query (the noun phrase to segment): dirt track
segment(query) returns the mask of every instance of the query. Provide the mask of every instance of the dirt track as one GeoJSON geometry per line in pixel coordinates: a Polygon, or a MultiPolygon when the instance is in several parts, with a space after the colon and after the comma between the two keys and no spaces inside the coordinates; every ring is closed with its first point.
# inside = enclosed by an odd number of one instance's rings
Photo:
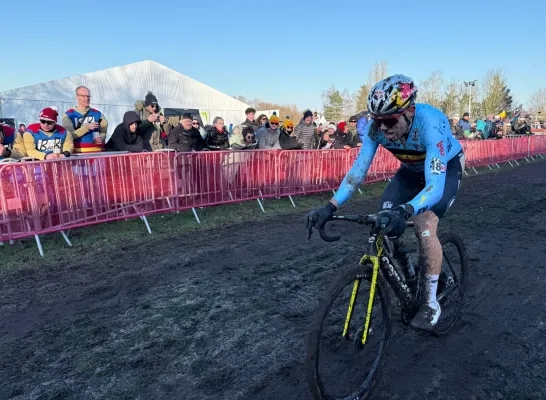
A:
{"type": "MultiPolygon", "coordinates": [[[[54,265],[1,278],[0,300],[0,399],[279,399],[310,399],[303,366],[308,328],[320,294],[336,269],[357,259],[363,237],[358,226],[338,224],[335,231],[342,235],[342,241],[327,245],[316,237],[307,245],[302,223],[303,209],[299,213],[249,225],[175,237],[171,243],[149,242],[146,246],[121,248],[118,253],[97,255],[96,264],[54,265]]],[[[546,289],[545,257],[546,247],[546,163],[541,162],[498,173],[473,177],[464,181],[457,202],[442,224],[442,230],[453,230],[464,237],[470,258],[470,286],[460,325],[446,338],[426,337],[402,328],[399,321],[394,321],[394,335],[374,399],[546,399],[546,289]]],[[[375,212],[375,201],[355,201],[346,210],[375,212]]]]}

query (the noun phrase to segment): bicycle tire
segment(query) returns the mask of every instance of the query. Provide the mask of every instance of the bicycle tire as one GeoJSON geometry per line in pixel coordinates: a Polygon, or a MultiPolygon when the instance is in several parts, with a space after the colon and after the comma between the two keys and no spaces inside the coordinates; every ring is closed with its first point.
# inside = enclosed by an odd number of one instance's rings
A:
{"type": "Polygon", "coordinates": [[[320,341],[323,330],[323,325],[324,321],[336,299],[340,293],[347,285],[356,280],[360,276],[364,276],[364,279],[371,281],[373,268],[370,263],[362,265],[358,265],[350,268],[336,276],[335,280],[330,284],[321,300],[313,322],[313,327],[309,336],[306,365],[307,367],[307,379],[312,394],[315,400],[346,400],[355,399],[362,400],[368,397],[382,366],[386,354],[391,331],[392,324],[390,316],[390,301],[386,283],[381,273],[378,275],[376,292],[379,297],[383,311],[382,316],[385,323],[385,332],[383,335],[382,345],[371,373],[357,391],[348,397],[337,398],[331,396],[326,393],[319,371],[320,361],[319,353],[320,349],[320,341]],[[364,386],[365,381],[370,382],[364,386]]]}
{"type": "Polygon", "coordinates": [[[443,249],[445,244],[450,243],[456,246],[459,255],[461,268],[461,272],[459,278],[459,291],[462,300],[456,309],[452,322],[445,328],[441,329],[435,329],[432,331],[435,336],[444,336],[452,329],[459,320],[464,304],[469,267],[468,266],[468,259],[466,250],[462,238],[455,234],[450,233],[446,234],[440,235],[439,239],[443,249]]]}

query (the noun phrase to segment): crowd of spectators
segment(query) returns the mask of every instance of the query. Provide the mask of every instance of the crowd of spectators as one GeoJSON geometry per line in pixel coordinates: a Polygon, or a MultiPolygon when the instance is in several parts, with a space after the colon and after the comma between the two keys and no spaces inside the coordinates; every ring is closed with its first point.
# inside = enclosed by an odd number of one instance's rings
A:
{"type": "Polygon", "coordinates": [[[457,114],[451,116],[450,121],[451,129],[453,136],[460,140],[486,140],[491,139],[495,140],[514,136],[529,135],[533,134],[531,130],[531,120],[529,115],[521,113],[513,118],[503,118],[499,115],[489,115],[485,118],[481,117],[471,122],[469,113],[465,112],[461,120],[457,114]]]}
{"type": "MultiPolygon", "coordinates": [[[[298,121],[297,115],[294,120],[287,116],[283,120],[275,113],[269,117],[263,114],[256,116],[256,110],[250,106],[245,112],[247,118],[238,125],[227,127],[222,117],[215,117],[211,125],[203,125],[197,116],[185,113],[174,118],[165,116],[157,98],[152,92],[148,92],[143,100],[136,101],[134,110],[126,112],[121,123],[116,126],[110,139],[106,140],[108,121],[100,111],[91,107],[91,92],[86,86],[80,86],[75,89],[76,106],[62,113],[60,125],[58,111],[53,108],[43,108],[38,117],[38,122],[27,125],[21,124],[17,132],[8,126],[0,124],[0,158],[22,159],[27,158],[41,160],[69,157],[74,153],[85,153],[107,151],[139,152],[171,149],[179,152],[229,150],[280,149],[284,150],[349,149],[363,146],[356,129],[358,116],[353,116],[346,120],[321,124],[316,112],[306,110],[298,121]]],[[[501,139],[511,135],[531,135],[531,124],[528,116],[521,115],[511,120],[491,115],[471,122],[469,113],[464,113],[461,120],[456,114],[450,118],[452,133],[459,140],[501,139]]]]}

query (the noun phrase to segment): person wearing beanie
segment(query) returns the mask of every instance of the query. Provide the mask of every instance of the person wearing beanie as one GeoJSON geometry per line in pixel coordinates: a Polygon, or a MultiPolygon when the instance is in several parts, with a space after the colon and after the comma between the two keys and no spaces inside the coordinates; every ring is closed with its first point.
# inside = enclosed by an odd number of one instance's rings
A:
{"type": "Polygon", "coordinates": [[[279,122],[280,122],[278,116],[272,115],[269,119],[269,121],[266,125],[261,127],[256,134],[256,138],[258,142],[258,149],[281,149],[279,139],[280,135],[279,122]]]}
{"type": "Polygon", "coordinates": [[[282,127],[280,130],[279,142],[282,149],[285,150],[291,150],[300,149],[303,147],[303,143],[297,141],[297,139],[294,133],[294,124],[288,117],[284,122],[282,127]]]}
{"type": "Polygon", "coordinates": [[[334,140],[334,144],[333,149],[350,149],[357,146],[353,146],[353,138],[349,130],[349,126],[345,121],[341,121],[337,126],[337,130],[335,132],[332,136],[334,140]]]}
{"type": "Polygon", "coordinates": [[[77,103],[76,107],[68,110],[63,114],[61,124],[72,136],[74,143],[74,153],[99,152],[103,151],[107,133],[108,126],[108,122],[106,118],[100,111],[90,107],[91,92],[86,86],[78,86],[75,91],[77,103]]]}
{"type": "Polygon", "coordinates": [[[310,110],[306,110],[303,115],[303,117],[299,123],[294,130],[294,134],[299,142],[303,143],[303,149],[306,150],[314,149],[318,147],[318,142],[317,137],[315,131],[315,126],[313,122],[313,112],[310,110]]]}
{"type": "Polygon", "coordinates": [[[58,159],[70,156],[74,149],[74,144],[72,136],[63,126],[57,124],[58,112],[54,107],[42,109],[39,115],[39,122],[29,125],[23,136],[23,140],[26,153],[29,157],[40,160],[58,159]]]}
{"type": "Polygon", "coordinates": [[[135,104],[135,111],[143,122],[146,121],[150,124],[144,124],[138,129],[143,131],[143,141],[148,141],[153,151],[164,149],[166,147],[167,139],[170,130],[170,126],[167,119],[165,118],[163,109],[159,105],[157,97],[150,91],[148,91],[144,101],[138,100],[135,104]],[[146,133],[142,130],[146,127],[146,133]]]}

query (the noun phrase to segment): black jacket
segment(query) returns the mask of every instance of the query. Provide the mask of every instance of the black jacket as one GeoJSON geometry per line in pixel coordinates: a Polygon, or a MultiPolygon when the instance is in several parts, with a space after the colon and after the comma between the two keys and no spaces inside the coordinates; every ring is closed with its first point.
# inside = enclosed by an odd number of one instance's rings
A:
{"type": "Polygon", "coordinates": [[[213,127],[207,131],[206,141],[206,145],[208,149],[213,150],[226,150],[230,147],[229,140],[229,134],[225,128],[223,132],[219,132],[216,128],[217,127],[213,127]]]}
{"type": "Polygon", "coordinates": [[[106,151],[122,151],[135,152],[152,151],[148,141],[144,142],[142,134],[147,130],[145,123],[141,123],[137,129],[136,133],[130,132],[130,125],[135,122],[141,122],[141,120],[137,113],[133,111],[129,111],[124,114],[123,121],[115,129],[110,139],[106,144],[106,151]]]}
{"type": "Polygon", "coordinates": [[[205,141],[202,137],[198,129],[193,127],[188,130],[184,129],[180,123],[176,127],[171,130],[168,136],[168,147],[178,152],[185,152],[198,151],[202,150],[205,146],[205,141]]]}

